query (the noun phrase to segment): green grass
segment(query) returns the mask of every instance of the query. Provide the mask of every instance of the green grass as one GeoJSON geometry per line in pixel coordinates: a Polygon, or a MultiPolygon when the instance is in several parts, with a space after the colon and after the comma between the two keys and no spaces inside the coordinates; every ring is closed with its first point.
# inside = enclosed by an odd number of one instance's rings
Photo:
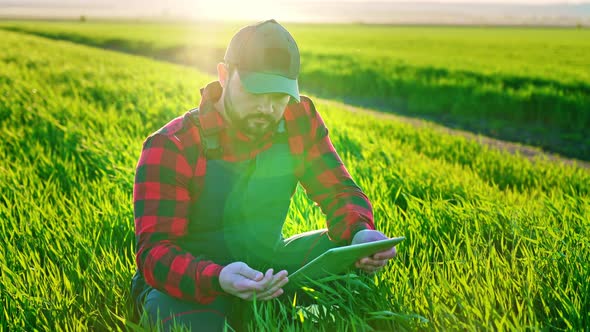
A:
{"type": "MultiPolygon", "coordinates": [[[[354,278],[350,288],[308,290],[317,297],[318,307],[303,307],[279,301],[253,304],[247,324],[251,330],[448,330],[528,329],[583,330],[590,326],[590,170],[542,159],[532,160],[491,149],[461,137],[450,136],[433,127],[414,128],[410,125],[358,113],[348,113],[340,103],[313,99],[328,125],[332,139],[349,170],[372,201],[378,228],[392,236],[406,236],[407,240],[398,246],[399,257],[375,278],[354,278]]],[[[0,53],[0,160],[0,300],[2,307],[0,330],[13,331],[48,330],[133,330],[129,283],[135,268],[132,202],[133,173],[144,138],[166,122],[198,104],[198,89],[213,78],[190,68],[12,32],[0,31],[3,47],[0,53]]],[[[285,230],[286,236],[324,226],[324,218],[299,189],[294,197],[285,230]]]]}
{"type": "MultiPolygon", "coordinates": [[[[404,27],[357,25],[286,24],[298,42],[302,53],[302,71],[300,80],[304,89],[316,95],[338,99],[350,103],[422,117],[493,136],[539,146],[569,156],[590,161],[590,141],[585,131],[590,125],[590,60],[590,29],[439,27],[404,27]]],[[[215,64],[222,59],[227,44],[240,24],[220,25],[95,22],[3,22],[0,27],[102,47],[111,48],[196,66],[208,72],[215,70],[215,64]]]]}

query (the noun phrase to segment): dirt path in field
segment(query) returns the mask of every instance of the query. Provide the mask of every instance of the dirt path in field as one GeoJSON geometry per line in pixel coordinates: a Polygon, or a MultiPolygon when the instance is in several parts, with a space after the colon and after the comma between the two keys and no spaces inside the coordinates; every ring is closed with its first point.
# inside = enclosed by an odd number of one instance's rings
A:
{"type": "Polygon", "coordinates": [[[541,156],[545,156],[549,159],[558,162],[562,162],[568,165],[576,165],[590,170],[590,162],[583,161],[576,159],[568,158],[555,154],[546,152],[539,148],[535,147],[474,134],[474,133],[462,130],[449,128],[439,124],[425,120],[390,113],[386,113],[365,108],[354,106],[325,99],[317,99],[324,103],[340,106],[349,111],[355,113],[362,113],[369,114],[373,116],[393,120],[408,123],[416,127],[422,127],[427,125],[435,128],[443,132],[453,135],[459,135],[478,142],[494,149],[507,151],[513,154],[517,153],[526,158],[532,161],[541,156]]]}

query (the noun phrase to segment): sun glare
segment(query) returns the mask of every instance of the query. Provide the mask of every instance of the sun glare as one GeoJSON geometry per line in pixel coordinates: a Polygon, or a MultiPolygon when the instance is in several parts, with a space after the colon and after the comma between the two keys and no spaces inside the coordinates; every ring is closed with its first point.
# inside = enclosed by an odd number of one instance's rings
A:
{"type": "MultiPolygon", "coordinates": [[[[194,12],[190,16],[197,19],[203,19],[219,21],[232,20],[262,20],[271,17],[276,17],[278,13],[284,12],[280,5],[276,2],[268,0],[252,0],[248,1],[238,0],[210,0],[212,1],[201,2],[194,4],[194,12]]],[[[281,15],[282,19],[287,16],[281,15]]]]}

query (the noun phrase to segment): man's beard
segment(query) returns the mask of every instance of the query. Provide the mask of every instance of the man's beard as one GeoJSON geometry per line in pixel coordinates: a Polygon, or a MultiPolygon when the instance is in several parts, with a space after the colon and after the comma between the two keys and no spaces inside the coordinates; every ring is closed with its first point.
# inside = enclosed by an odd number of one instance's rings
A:
{"type": "Polygon", "coordinates": [[[278,123],[274,118],[268,115],[261,113],[249,114],[242,118],[239,115],[233,106],[233,104],[229,96],[229,90],[224,95],[224,106],[225,112],[234,127],[247,135],[258,138],[275,129],[278,123]]]}

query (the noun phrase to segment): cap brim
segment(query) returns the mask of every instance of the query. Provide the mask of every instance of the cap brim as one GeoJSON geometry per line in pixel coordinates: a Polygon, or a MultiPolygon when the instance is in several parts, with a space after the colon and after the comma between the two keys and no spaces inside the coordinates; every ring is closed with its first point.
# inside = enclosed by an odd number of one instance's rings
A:
{"type": "Polygon", "coordinates": [[[254,94],[273,93],[284,93],[289,95],[299,102],[300,102],[300,98],[297,79],[290,79],[283,76],[265,73],[243,72],[239,72],[241,82],[247,91],[254,94]]]}

